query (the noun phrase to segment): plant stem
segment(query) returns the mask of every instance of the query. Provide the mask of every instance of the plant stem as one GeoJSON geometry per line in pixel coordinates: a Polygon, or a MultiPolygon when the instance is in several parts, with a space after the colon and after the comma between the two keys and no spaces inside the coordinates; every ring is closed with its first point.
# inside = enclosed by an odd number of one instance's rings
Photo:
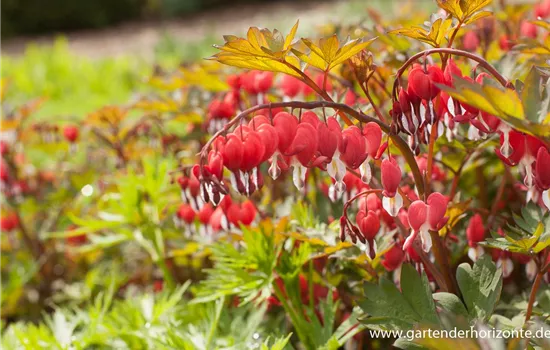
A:
{"type": "MultiPolygon", "coordinates": [[[[459,21],[449,40],[447,47],[450,48],[451,48],[455,38],[457,34],[463,23],[461,22],[463,21],[459,21]]],[[[448,61],[449,57],[450,59],[450,54],[446,54],[442,63],[442,70],[444,70],[448,61]]]]}
{"type": "Polygon", "coordinates": [[[275,294],[277,298],[281,303],[286,312],[289,316],[299,338],[303,343],[309,345],[310,341],[308,336],[303,330],[301,326],[299,316],[296,311],[292,305],[288,303],[285,296],[282,292],[277,283],[273,283],[273,289],[275,294]]]}
{"type": "Polygon", "coordinates": [[[536,300],[536,295],[543,277],[544,275],[544,271],[540,270],[536,276],[534,283],[531,290],[529,298],[528,305],[526,312],[524,324],[524,327],[526,327],[529,320],[530,320],[532,313],[534,304],[536,300]]]}
{"type": "MultiPolygon", "coordinates": [[[[302,77],[304,83],[305,83],[328,102],[334,102],[333,100],[327,92],[319,87],[309,76],[299,69],[291,64],[285,61],[286,65],[297,73],[302,77]]],[[[338,111],[338,113],[344,122],[348,125],[354,125],[345,114],[338,111]]],[[[326,81],[326,73],[324,79],[324,84],[326,81]]]]}
{"type": "Polygon", "coordinates": [[[460,296],[460,293],[448,261],[449,254],[441,239],[438,232],[434,231],[430,231],[430,235],[433,243],[432,247],[432,251],[436,261],[442,271],[443,276],[445,283],[447,287],[447,291],[460,296]]]}
{"type": "Polygon", "coordinates": [[[489,217],[487,223],[487,227],[490,229],[497,215],[498,207],[502,198],[507,182],[507,173],[505,173],[497,191],[497,193],[492,205],[489,217]]]}
{"type": "Polygon", "coordinates": [[[436,120],[433,124],[431,128],[430,138],[428,147],[427,164],[426,179],[426,183],[424,195],[425,199],[431,192],[431,181],[433,169],[434,148],[437,137],[437,129],[438,121],[436,120]]]}
{"type": "Polygon", "coordinates": [[[397,88],[400,76],[404,73],[408,66],[415,62],[415,61],[421,57],[429,55],[436,53],[446,53],[450,55],[454,55],[461,56],[471,59],[479,63],[479,66],[483,67],[488,72],[499,81],[500,84],[507,87],[509,83],[507,79],[502,76],[494,67],[483,58],[479,56],[466,51],[459,50],[451,48],[435,48],[422,51],[410,57],[399,69],[396,74],[392,90],[392,93],[394,100],[397,100],[397,88]]]}
{"type": "Polygon", "coordinates": [[[158,265],[162,271],[164,281],[169,289],[173,289],[175,286],[175,281],[172,273],[168,267],[164,258],[165,257],[160,257],[157,262],[158,265]]]}

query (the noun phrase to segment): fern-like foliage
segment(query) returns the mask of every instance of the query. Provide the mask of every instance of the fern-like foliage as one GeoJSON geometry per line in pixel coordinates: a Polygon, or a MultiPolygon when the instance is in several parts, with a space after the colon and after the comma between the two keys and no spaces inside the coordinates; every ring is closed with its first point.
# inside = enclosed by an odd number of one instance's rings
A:
{"type": "Polygon", "coordinates": [[[214,267],[207,270],[208,276],[200,285],[197,294],[197,298],[192,302],[209,302],[228,295],[235,295],[241,298],[241,303],[245,304],[253,300],[260,302],[271,295],[271,286],[274,279],[274,272],[279,254],[283,245],[276,241],[275,229],[270,223],[265,223],[253,229],[242,227],[242,241],[232,242],[218,242],[211,247],[214,267]]]}

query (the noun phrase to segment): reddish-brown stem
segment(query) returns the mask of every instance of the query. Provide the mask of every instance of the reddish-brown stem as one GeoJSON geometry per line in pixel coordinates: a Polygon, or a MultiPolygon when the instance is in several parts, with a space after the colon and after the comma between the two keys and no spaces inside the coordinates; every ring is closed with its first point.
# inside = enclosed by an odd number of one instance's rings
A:
{"type": "MultiPolygon", "coordinates": [[[[462,23],[462,21],[459,21],[449,40],[447,48],[451,48],[455,38],[458,32],[461,27],[462,23]]],[[[444,56],[446,57],[442,60],[442,70],[444,70],[448,61],[449,57],[450,59],[450,54],[448,54],[444,56]]]]}
{"type": "Polygon", "coordinates": [[[373,108],[376,114],[381,121],[386,122],[386,120],[384,116],[378,107],[374,102],[370,94],[367,86],[365,85],[368,83],[364,83],[365,87],[363,87],[363,84],[360,84],[362,89],[373,108]]]}
{"type": "Polygon", "coordinates": [[[497,194],[493,202],[490,213],[487,223],[487,227],[490,229],[497,215],[498,207],[503,196],[507,181],[507,173],[505,173],[501,183],[497,191],[497,194]]]}
{"type": "Polygon", "coordinates": [[[525,327],[530,319],[532,315],[534,304],[536,300],[536,295],[539,288],[544,275],[544,273],[541,269],[537,274],[529,296],[528,304],[525,317],[524,326],[525,327]]]}
{"type": "Polygon", "coordinates": [[[344,204],[343,210],[343,214],[346,218],[347,216],[347,210],[352,203],[357,199],[363,196],[370,195],[368,194],[375,193],[380,193],[383,191],[379,189],[370,189],[372,190],[367,190],[359,193],[350,199],[344,204]]]}
{"type": "MultiPolygon", "coordinates": [[[[293,70],[300,75],[304,82],[310,87],[319,95],[329,102],[334,102],[333,100],[327,92],[319,87],[309,76],[299,69],[291,64],[285,61],[285,65],[293,70]]],[[[348,125],[354,125],[351,121],[345,114],[338,111],[338,113],[344,122],[348,125]]],[[[326,79],[326,73],[325,75],[325,81],[326,79]]]]}
{"type": "Polygon", "coordinates": [[[481,57],[475,54],[469,52],[451,48],[435,48],[422,51],[410,57],[399,69],[396,74],[396,77],[393,84],[392,93],[394,100],[397,100],[397,88],[400,78],[407,68],[417,60],[422,57],[436,53],[446,53],[450,55],[453,55],[465,57],[477,62],[482,67],[490,74],[498,80],[500,84],[506,87],[510,84],[507,79],[502,76],[491,64],[481,57]]]}
{"type": "Polygon", "coordinates": [[[426,200],[426,198],[431,192],[431,181],[433,169],[434,148],[437,137],[437,129],[438,121],[435,121],[431,128],[430,138],[428,148],[427,162],[427,166],[426,183],[424,196],[426,200]]]}
{"type": "MultiPolygon", "coordinates": [[[[18,226],[26,246],[30,251],[37,262],[40,258],[41,253],[43,249],[41,243],[38,241],[34,241],[29,234],[25,226],[21,216],[19,212],[19,208],[16,202],[14,202],[7,198],[7,201],[13,209],[14,214],[17,218],[19,224],[18,226]]],[[[17,178],[17,175],[19,172],[16,164],[11,157],[4,157],[6,163],[10,169],[10,172],[17,178]]],[[[17,181],[17,179],[13,180],[17,181]]]]}
{"type": "Polygon", "coordinates": [[[433,242],[432,249],[435,259],[440,268],[443,273],[443,277],[446,285],[447,291],[459,296],[459,290],[457,286],[456,281],[453,277],[453,274],[448,260],[449,256],[447,249],[440,238],[439,233],[435,231],[429,231],[433,242]]]}
{"type": "Polygon", "coordinates": [[[469,152],[465,157],[461,164],[459,168],[454,175],[452,184],[451,189],[450,196],[451,200],[456,195],[462,172],[464,168],[469,159],[474,153],[475,152],[469,152]]]}
{"type": "MultiPolygon", "coordinates": [[[[385,94],[390,98],[391,98],[391,92],[389,91],[388,90],[385,85],[382,81],[382,80],[377,78],[376,75],[372,75],[374,76],[372,77],[374,80],[380,87],[385,94]]],[[[378,75],[380,75],[379,72],[378,75]]]]}
{"type": "Polygon", "coordinates": [[[42,251],[43,250],[40,242],[33,240],[30,236],[19,213],[19,210],[14,206],[14,213],[18,219],[19,225],[19,229],[25,243],[31,252],[34,259],[35,259],[37,263],[40,259],[42,251]]]}
{"type": "Polygon", "coordinates": [[[443,275],[437,268],[434,263],[430,259],[430,258],[422,249],[420,243],[416,242],[413,246],[413,248],[421,260],[423,264],[427,270],[434,278],[438,286],[439,286],[444,290],[448,290],[446,287],[447,282],[443,275]]]}

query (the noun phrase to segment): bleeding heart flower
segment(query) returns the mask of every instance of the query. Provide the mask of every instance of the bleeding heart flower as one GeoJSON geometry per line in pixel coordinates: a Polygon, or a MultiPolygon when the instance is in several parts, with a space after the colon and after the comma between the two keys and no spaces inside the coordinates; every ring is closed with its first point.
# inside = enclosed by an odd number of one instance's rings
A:
{"type": "Polygon", "coordinates": [[[309,165],[317,151],[318,146],[317,129],[309,123],[302,122],[298,125],[294,139],[289,147],[283,155],[291,157],[290,163],[293,167],[293,180],[295,185],[298,189],[302,189],[305,185],[305,181],[306,169],[309,165]]]}
{"type": "Polygon", "coordinates": [[[243,143],[239,136],[234,134],[230,134],[224,138],[220,137],[216,140],[217,142],[217,147],[220,151],[222,155],[223,159],[223,163],[226,168],[233,172],[236,172],[240,169],[243,158],[244,149],[243,148],[243,143]]]}
{"type": "Polygon", "coordinates": [[[333,117],[329,117],[326,124],[321,122],[317,124],[318,146],[318,150],[320,155],[327,158],[327,162],[331,161],[340,144],[342,141],[342,130],[340,125],[338,121],[333,117]]]}
{"type": "Polygon", "coordinates": [[[536,160],[535,171],[535,176],[537,185],[542,191],[542,200],[546,207],[550,210],[550,155],[546,147],[541,147],[538,151],[536,160]]]}
{"type": "Polygon", "coordinates": [[[463,46],[466,51],[475,52],[479,46],[480,45],[480,41],[478,36],[476,32],[474,31],[468,31],[464,36],[462,40],[462,42],[463,46]]]}
{"type": "Polygon", "coordinates": [[[256,209],[254,205],[251,201],[247,200],[240,205],[233,203],[229,208],[227,212],[227,218],[230,223],[238,227],[241,224],[245,226],[249,226],[253,221],[257,213],[256,209]]]}
{"type": "Polygon", "coordinates": [[[269,122],[265,116],[260,115],[253,118],[249,124],[258,134],[264,146],[264,154],[261,161],[262,162],[266,161],[272,157],[277,150],[279,142],[278,134],[276,130],[269,122]]]}
{"type": "Polygon", "coordinates": [[[301,81],[294,77],[286,74],[283,74],[281,79],[279,83],[279,87],[281,90],[284,96],[291,98],[293,98],[299,94],[303,86],[303,84],[301,81]]]}
{"type": "Polygon", "coordinates": [[[455,77],[457,77],[464,78],[461,71],[458,67],[453,59],[449,59],[445,68],[444,73],[444,80],[446,85],[450,86],[454,86],[454,81],[455,77]]]}
{"type": "Polygon", "coordinates": [[[405,254],[402,248],[396,244],[394,244],[383,256],[382,260],[382,264],[387,271],[393,271],[400,267],[405,258],[405,254]]]}
{"type": "Polygon", "coordinates": [[[360,167],[361,179],[366,184],[370,183],[372,175],[371,167],[369,162],[377,157],[378,151],[379,150],[382,138],[382,132],[380,127],[377,123],[369,122],[363,128],[363,134],[365,138],[366,144],[365,142],[366,147],[365,150],[368,156],[363,162],[360,167]]]}
{"type": "Polygon", "coordinates": [[[214,210],[213,206],[210,203],[206,203],[197,214],[197,216],[201,224],[205,225],[205,226],[209,224],[210,219],[213,214],[214,210]]]}
{"type": "Polygon", "coordinates": [[[500,141],[501,147],[495,150],[498,157],[502,159],[505,163],[511,166],[517,165],[523,156],[525,152],[525,143],[524,134],[514,130],[508,131],[510,132],[502,131],[500,133],[500,141]]]}
{"type": "Polygon", "coordinates": [[[79,135],[79,131],[77,127],[76,126],[68,125],[69,126],[65,126],[63,130],[63,134],[65,138],[68,142],[73,143],[77,141],[79,135]]]}
{"type": "Polygon", "coordinates": [[[356,216],[356,222],[358,226],[361,233],[366,240],[368,244],[369,254],[371,258],[374,258],[376,255],[374,243],[374,239],[376,235],[380,229],[380,220],[378,216],[374,211],[370,210],[368,211],[360,210],[356,216]]]}
{"type": "Polygon", "coordinates": [[[356,126],[351,126],[342,131],[342,141],[339,147],[340,154],[340,158],[349,168],[356,169],[364,162],[368,155],[366,151],[366,141],[363,135],[361,130],[356,126]]]}
{"type": "Polygon", "coordinates": [[[184,221],[188,225],[193,223],[195,218],[196,212],[187,204],[184,203],[179,206],[177,213],[177,216],[179,219],[184,221]]]}
{"type": "Polygon", "coordinates": [[[264,157],[265,147],[260,136],[257,132],[253,131],[249,131],[246,135],[242,143],[243,145],[243,154],[242,161],[240,167],[240,171],[248,172],[255,168],[260,164],[264,157]]]}
{"type": "Polygon", "coordinates": [[[279,152],[284,153],[290,146],[295,137],[297,127],[299,123],[296,117],[286,112],[281,112],[274,116],[273,123],[274,127],[277,132],[278,136],[278,148],[279,152]]]}
{"type": "Polygon", "coordinates": [[[549,16],[550,14],[550,0],[543,0],[543,1],[535,5],[534,12],[535,18],[545,18],[549,16]]]}
{"type": "Polygon", "coordinates": [[[251,95],[264,94],[270,89],[273,84],[273,73],[266,71],[250,71],[241,76],[241,85],[244,90],[251,95]]]}
{"type": "Polygon", "coordinates": [[[402,174],[399,166],[394,158],[391,158],[382,160],[381,169],[381,180],[384,191],[383,192],[383,207],[391,216],[396,217],[403,204],[402,196],[397,191],[400,183],[402,174]]]}
{"type": "Polygon", "coordinates": [[[236,111],[234,105],[224,100],[214,99],[208,107],[208,117],[211,119],[228,119],[235,115],[236,111]]]}
{"type": "MultiPolygon", "coordinates": [[[[217,232],[219,231],[227,228],[227,219],[225,214],[221,207],[217,207],[214,211],[210,217],[209,222],[210,227],[211,227],[213,232],[217,232]]],[[[224,197],[228,199],[228,196],[224,197]]]]}
{"type": "Polygon", "coordinates": [[[413,231],[407,238],[404,244],[404,249],[408,249],[412,244],[417,235],[419,234],[422,242],[422,247],[425,252],[429,251],[432,245],[430,230],[434,231],[438,231],[444,226],[448,219],[444,216],[445,214],[448,202],[447,198],[440,193],[434,192],[428,197],[427,204],[420,200],[415,201],[409,206],[408,215],[409,225],[413,231]]]}
{"type": "Polygon", "coordinates": [[[435,85],[438,84],[445,84],[445,79],[443,73],[438,66],[431,65],[427,67],[426,71],[421,67],[416,67],[411,70],[408,75],[409,85],[415,95],[426,101],[432,100],[440,91],[440,88],[435,85]]]}
{"type": "Polygon", "coordinates": [[[268,71],[257,71],[254,77],[254,82],[256,91],[259,93],[265,93],[269,91],[273,84],[274,75],[272,72],[268,71]]]}
{"type": "Polygon", "coordinates": [[[485,229],[482,218],[480,214],[476,214],[471,218],[466,230],[466,234],[469,246],[468,255],[472,261],[476,261],[480,255],[482,255],[484,252],[483,248],[476,243],[478,243],[484,240],[485,233],[485,229]]]}
{"type": "Polygon", "coordinates": [[[537,38],[537,26],[534,24],[525,20],[521,22],[520,31],[520,35],[523,37],[535,39],[537,38]]]}
{"type": "Polygon", "coordinates": [[[215,176],[218,180],[222,180],[223,176],[223,157],[221,153],[214,150],[210,150],[208,157],[208,163],[209,164],[205,165],[205,169],[212,175],[215,176]]]}
{"type": "Polygon", "coordinates": [[[310,111],[304,111],[301,116],[300,123],[306,123],[310,124],[316,129],[318,125],[320,122],[319,117],[314,112],[310,111]]]}
{"type": "Polygon", "coordinates": [[[229,86],[234,90],[239,90],[241,86],[241,76],[236,74],[231,74],[233,75],[228,75],[226,81],[229,86]]]}
{"type": "Polygon", "coordinates": [[[9,232],[15,229],[19,226],[19,220],[18,216],[14,213],[11,213],[3,215],[0,218],[0,227],[1,231],[5,232],[9,232]]]}

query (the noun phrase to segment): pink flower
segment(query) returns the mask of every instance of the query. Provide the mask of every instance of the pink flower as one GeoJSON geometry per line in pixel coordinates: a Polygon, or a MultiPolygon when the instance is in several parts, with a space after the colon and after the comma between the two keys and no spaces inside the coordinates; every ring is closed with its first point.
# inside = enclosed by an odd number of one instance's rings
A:
{"type": "Polygon", "coordinates": [[[434,192],[428,197],[427,204],[420,200],[415,201],[409,206],[408,215],[409,224],[413,232],[407,238],[404,244],[404,250],[408,249],[412,244],[417,235],[420,233],[420,237],[422,241],[422,247],[424,251],[428,252],[432,245],[431,235],[429,231],[438,231],[444,226],[448,219],[445,215],[448,202],[447,198],[440,193],[434,192]]]}
{"type": "Polygon", "coordinates": [[[383,159],[381,166],[381,180],[384,191],[383,192],[383,207],[389,214],[395,217],[403,205],[403,201],[401,195],[397,192],[401,179],[401,169],[394,158],[383,159]]]}

